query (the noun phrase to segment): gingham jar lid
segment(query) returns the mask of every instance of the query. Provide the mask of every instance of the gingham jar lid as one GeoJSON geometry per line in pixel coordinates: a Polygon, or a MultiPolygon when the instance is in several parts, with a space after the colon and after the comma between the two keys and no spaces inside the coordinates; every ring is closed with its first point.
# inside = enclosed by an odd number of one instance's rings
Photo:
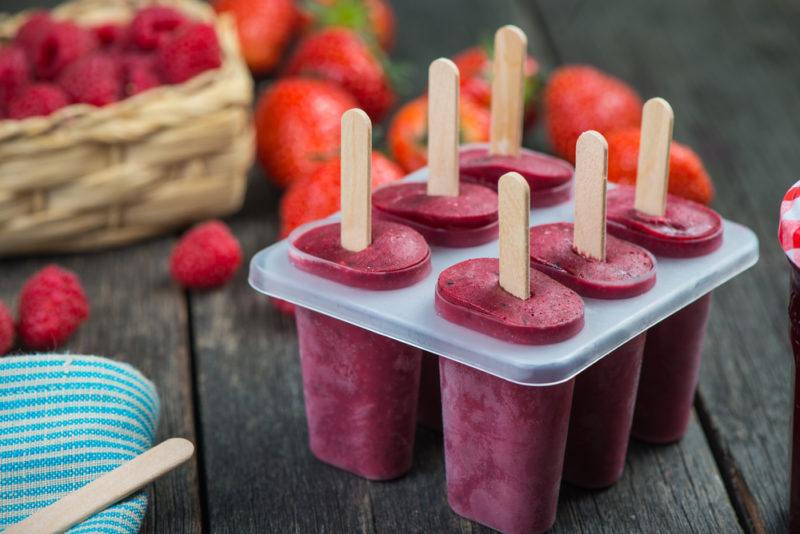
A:
{"type": "Polygon", "coordinates": [[[787,256],[795,266],[800,267],[800,180],[793,185],[789,189],[784,196],[780,208],[780,217],[778,233],[778,238],[781,246],[787,256]]]}

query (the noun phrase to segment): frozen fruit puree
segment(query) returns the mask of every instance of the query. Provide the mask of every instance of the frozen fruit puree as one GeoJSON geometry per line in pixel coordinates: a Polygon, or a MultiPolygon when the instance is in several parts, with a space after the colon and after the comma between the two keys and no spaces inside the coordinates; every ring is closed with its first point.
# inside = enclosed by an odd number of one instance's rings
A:
{"type": "Polygon", "coordinates": [[[571,194],[574,169],[568,162],[551,156],[523,148],[518,156],[490,155],[487,147],[468,147],[461,150],[459,157],[460,170],[462,179],[485,185],[496,190],[499,178],[507,172],[519,172],[530,185],[533,206],[538,207],[552,206],[568,200],[571,194]]]}
{"type": "Polygon", "coordinates": [[[607,210],[608,232],[620,238],[639,244],[659,256],[686,258],[700,256],[713,252],[721,246],[723,237],[722,218],[714,211],[704,205],[668,194],[665,214],[660,217],[651,216],[638,211],[634,208],[635,188],[628,186],[618,186],[607,193],[607,210]]]}
{"type": "Polygon", "coordinates": [[[298,229],[299,235],[292,239],[293,249],[290,253],[290,261],[301,270],[351,286],[372,289],[394,289],[407,286],[423,278],[430,270],[430,248],[422,236],[411,228],[400,224],[376,221],[372,227],[372,244],[359,252],[348,251],[341,246],[340,235],[341,223],[331,223],[309,229],[298,229]]]}
{"type": "Polygon", "coordinates": [[[526,300],[519,299],[504,290],[499,283],[499,260],[490,258],[483,258],[463,261],[442,271],[437,282],[435,303],[437,312],[447,320],[497,338],[515,343],[530,344],[546,344],[565,340],[577,334],[583,328],[583,301],[575,292],[563,286],[547,276],[532,269],[530,275],[531,297],[526,300]]]}
{"type": "MultiPolygon", "coordinates": [[[[416,419],[422,351],[399,342],[299,306],[296,316],[310,448],[319,459],[368,479],[383,480],[400,476],[411,468],[416,419]]],[[[341,247],[339,222],[298,229],[293,239],[290,261],[300,269],[347,285],[378,290],[405,287],[418,281],[430,271],[430,250],[423,237],[410,228],[395,223],[375,223],[372,228],[372,244],[355,253],[341,247]]]]}
{"type": "Polygon", "coordinates": [[[606,236],[606,261],[590,259],[576,252],[573,246],[573,225],[569,223],[556,223],[531,227],[531,254],[532,266],[585,297],[605,299],[629,298],[643,293],[652,288],[656,280],[656,261],[652,254],[643,248],[612,236],[606,236]]]}
{"type": "MultiPolygon", "coordinates": [[[[666,443],[680,439],[686,431],[699,374],[703,340],[710,310],[710,292],[648,330],[632,430],[634,436],[647,442],[666,443]]],[[[711,254],[723,244],[723,227],[721,217],[714,211],[698,203],[668,194],[664,217],[652,217],[634,209],[635,188],[628,186],[620,186],[608,192],[607,201],[608,232],[647,248],[657,256],[688,258],[711,254]]]]}
{"type": "Polygon", "coordinates": [[[385,186],[374,192],[372,199],[375,218],[407,224],[422,234],[430,244],[451,247],[474,246],[494,240],[498,234],[497,193],[486,187],[475,184],[461,184],[458,196],[427,195],[427,184],[417,182],[392,184],[385,186]]]}
{"type": "MultiPolygon", "coordinates": [[[[630,432],[645,339],[643,334],[623,345],[577,376],[575,386],[564,472],[565,479],[578,486],[590,488],[606,487],[617,481],[622,475],[630,432]]],[[[585,297],[610,299],[629,298],[642,294],[652,288],[656,280],[656,261],[652,254],[637,245],[609,236],[606,241],[606,262],[588,258],[573,250],[573,225],[569,223],[554,223],[531,228],[531,258],[533,266],[585,297]]]]}
{"type": "Polygon", "coordinates": [[[555,521],[574,380],[548,387],[528,387],[515,384],[441,357],[440,363],[447,491],[449,504],[460,515],[506,533],[532,533],[546,531],[555,521]]]}

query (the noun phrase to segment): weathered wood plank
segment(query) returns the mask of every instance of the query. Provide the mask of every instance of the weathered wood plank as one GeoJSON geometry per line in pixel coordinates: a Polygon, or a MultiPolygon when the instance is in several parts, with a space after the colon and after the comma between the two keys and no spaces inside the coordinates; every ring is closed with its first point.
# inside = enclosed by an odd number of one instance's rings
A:
{"type": "Polygon", "coordinates": [[[621,1],[611,9],[605,3],[541,0],[553,38],[566,62],[589,62],[629,80],[645,95],[666,97],[676,110],[675,139],[690,144],[701,154],[717,186],[716,206],[722,214],[752,227],[763,242],[759,266],[716,292],[701,380],[699,408],[740,513],[750,529],[774,532],[787,530],[788,484],[788,451],[792,366],[787,334],[786,306],[788,291],[785,260],[774,240],[778,205],[784,191],[798,178],[800,134],[795,124],[800,108],[795,89],[800,85],[800,59],[797,55],[800,14],[796,5],[785,2],[725,2],[685,0],[665,4],[621,1]]]}
{"type": "MultiPolygon", "coordinates": [[[[165,238],[130,247],[94,254],[0,262],[0,299],[15,307],[15,300],[25,279],[47,263],[54,262],[77,273],[81,278],[91,304],[91,316],[74,337],[62,350],[68,352],[101,355],[132,364],[156,384],[161,403],[158,441],[176,436],[195,441],[193,417],[191,366],[189,361],[187,309],[183,293],[170,282],[166,261],[173,239],[165,238]]],[[[150,489],[150,502],[142,532],[199,532],[201,528],[201,508],[197,462],[193,459],[182,467],[155,483],[150,489]]]]}

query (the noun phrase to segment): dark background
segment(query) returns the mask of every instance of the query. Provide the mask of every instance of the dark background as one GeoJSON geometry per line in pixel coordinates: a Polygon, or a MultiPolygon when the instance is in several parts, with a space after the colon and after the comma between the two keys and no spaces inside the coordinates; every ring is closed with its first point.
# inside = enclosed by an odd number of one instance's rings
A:
{"type": "MultiPolygon", "coordinates": [[[[800,4],[788,0],[748,1],[674,0],[670,2],[551,0],[395,0],[398,28],[394,58],[413,66],[407,97],[423,91],[428,62],[477,43],[504,23],[516,23],[529,34],[530,49],[548,71],[562,63],[587,62],[629,81],[644,97],[664,96],[675,108],[675,139],[690,145],[701,155],[718,189],[714,206],[725,216],[752,227],[762,240],[760,264],[716,292],[695,414],[688,435],[681,443],[661,448],[633,443],[624,479],[609,490],[589,493],[564,486],[556,532],[781,532],[787,529],[788,461],[792,365],[787,336],[787,265],[775,239],[779,200],[800,171],[800,56],[800,4]]],[[[56,261],[81,274],[92,302],[92,317],[66,349],[130,361],[158,384],[163,406],[160,437],[186,436],[200,445],[194,462],[155,484],[144,531],[173,532],[484,532],[482,528],[451,513],[445,499],[441,436],[420,429],[415,467],[407,477],[392,483],[370,483],[316,462],[307,449],[296,341],[292,321],[276,312],[247,286],[245,269],[223,290],[204,294],[184,293],[169,281],[165,261],[177,234],[106,252],[59,257],[0,261],[0,298],[11,304],[23,280],[47,262],[56,261]]],[[[249,256],[276,238],[278,192],[254,169],[245,210],[228,220],[249,256]]],[[[0,9],[14,11],[35,3],[4,0],[0,9]]],[[[541,133],[532,133],[528,144],[546,150],[541,133]]]]}

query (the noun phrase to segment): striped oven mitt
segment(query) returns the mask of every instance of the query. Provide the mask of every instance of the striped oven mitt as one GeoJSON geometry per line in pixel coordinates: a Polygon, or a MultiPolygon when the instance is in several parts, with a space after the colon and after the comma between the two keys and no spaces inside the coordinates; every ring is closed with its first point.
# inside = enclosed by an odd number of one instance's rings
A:
{"type": "MultiPolygon", "coordinates": [[[[26,517],[152,447],[159,413],[159,401],[153,384],[128,365],[99,357],[62,355],[39,355],[0,358],[0,531],[26,517]]],[[[135,533],[139,531],[147,505],[146,493],[142,491],[92,517],[69,531],[73,533],[135,533]]]]}

